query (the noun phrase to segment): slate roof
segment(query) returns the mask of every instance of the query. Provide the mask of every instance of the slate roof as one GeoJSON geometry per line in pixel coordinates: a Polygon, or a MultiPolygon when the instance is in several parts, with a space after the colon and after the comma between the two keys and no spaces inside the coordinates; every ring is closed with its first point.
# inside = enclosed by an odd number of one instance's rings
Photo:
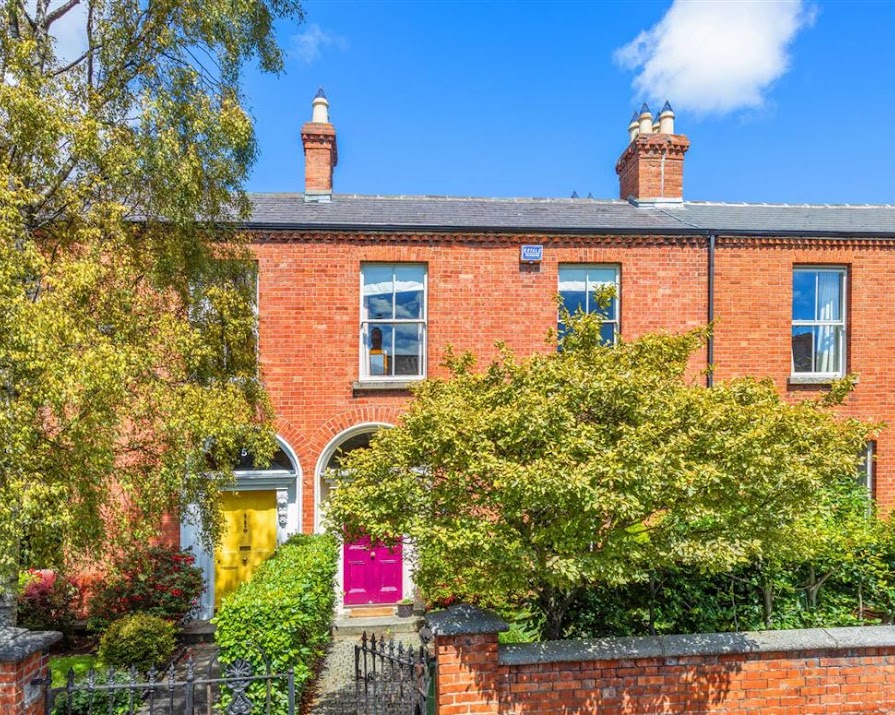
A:
{"type": "Polygon", "coordinates": [[[334,195],[331,202],[305,202],[303,194],[252,194],[253,212],[246,226],[257,229],[330,230],[401,230],[490,231],[550,233],[594,233],[673,235],[692,234],[857,237],[895,238],[895,205],[821,205],[743,204],[688,202],[678,206],[636,206],[624,201],[584,199],[520,199],[406,196],[334,195]]]}

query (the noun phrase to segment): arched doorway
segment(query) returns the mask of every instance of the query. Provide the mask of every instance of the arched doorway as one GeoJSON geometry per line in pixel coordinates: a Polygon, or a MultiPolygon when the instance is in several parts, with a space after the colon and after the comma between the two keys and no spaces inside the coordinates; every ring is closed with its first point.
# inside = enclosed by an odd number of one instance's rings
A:
{"type": "Polygon", "coordinates": [[[221,599],[251,577],[258,565],[274,551],[276,546],[300,530],[301,498],[301,471],[297,457],[286,441],[278,437],[276,451],[269,465],[265,467],[256,466],[253,456],[247,451],[243,451],[234,470],[235,485],[223,492],[221,502],[225,532],[213,555],[205,550],[198,538],[198,529],[190,515],[185,515],[181,527],[181,544],[183,548],[191,548],[197,557],[197,565],[203,570],[206,586],[198,610],[199,618],[210,618],[221,603],[221,599]]]}
{"type": "MultiPolygon", "coordinates": [[[[341,606],[348,607],[392,605],[403,598],[404,593],[410,592],[409,574],[404,556],[404,545],[400,543],[390,548],[377,544],[371,544],[369,538],[343,544],[339,574],[339,591],[341,606]]],[[[369,448],[370,440],[377,430],[392,426],[380,423],[365,423],[346,430],[334,438],[322,453],[317,466],[315,516],[315,528],[322,531],[326,505],[332,490],[336,488],[336,479],[343,469],[342,462],[345,455],[355,450],[369,448]]]]}

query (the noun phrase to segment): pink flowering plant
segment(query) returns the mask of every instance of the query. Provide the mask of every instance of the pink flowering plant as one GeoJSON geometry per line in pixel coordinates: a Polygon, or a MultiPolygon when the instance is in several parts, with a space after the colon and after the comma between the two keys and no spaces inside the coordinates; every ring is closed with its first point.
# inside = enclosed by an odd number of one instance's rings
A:
{"type": "Polygon", "coordinates": [[[79,602],[80,594],[74,582],[62,574],[50,569],[32,569],[21,574],[20,579],[18,599],[18,625],[35,630],[58,630],[67,636],[72,628],[79,602]]]}
{"type": "Polygon", "coordinates": [[[98,630],[103,629],[111,622],[125,615],[136,613],[147,613],[175,623],[182,622],[197,604],[204,587],[203,573],[195,564],[195,557],[192,553],[165,546],[155,546],[128,554],[119,561],[99,588],[90,603],[90,626],[98,630]]]}

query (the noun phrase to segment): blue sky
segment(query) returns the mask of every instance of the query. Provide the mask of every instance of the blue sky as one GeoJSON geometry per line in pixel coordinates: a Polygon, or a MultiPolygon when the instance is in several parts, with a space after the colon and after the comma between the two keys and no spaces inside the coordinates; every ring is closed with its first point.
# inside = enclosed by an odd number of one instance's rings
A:
{"type": "Polygon", "coordinates": [[[692,140],[685,167],[685,198],[695,200],[836,203],[895,203],[895,144],[889,137],[895,106],[891,53],[895,2],[738,3],[432,2],[364,2],[307,0],[304,25],[281,25],[277,31],[288,53],[285,73],[277,78],[248,71],[244,88],[257,126],[261,155],[248,188],[255,191],[302,191],[303,163],[299,133],[318,85],[325,87],[340,148],[334,188],[339,193],[568,197],[574,189],[582,196],[617,197],[614,163],[626,145],[629,116],[646,99],[655,111],[668,98],[677,112],[676,129],[692,140]]]}

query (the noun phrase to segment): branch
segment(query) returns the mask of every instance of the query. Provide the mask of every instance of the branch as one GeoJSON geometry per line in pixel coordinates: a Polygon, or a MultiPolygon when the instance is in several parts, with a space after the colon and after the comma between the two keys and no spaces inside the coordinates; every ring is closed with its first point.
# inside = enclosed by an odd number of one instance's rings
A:
{"type": "Polygon", "coordinates": [[[63,67],[58,69],[50,74],[54,77],[68,71],[89,58],[94,52],[102,47],[102,43],[92,47],[86,51],[80,56],[63,67]]]}
{"type": "Polygon", "coordinates": [[[59,19],[80,3],[81,0],[69,0],[55,10],[47,14],[43,23],[45,30],[48,30],[52,23],[59,19]]]}
{"type": "MultiPolygon", "coordinates": [[[[29,15],[27,9],[23,0],[19,0],[18,4],[21,15],[27,22],[33,33],[37,29],[35,20],[29,15]]],[[[16,29],[18,29],[18,17],[15,13],[14,9],[10,6],[10,12],[16,19],[16,29]]]]}
{"type": "Polygon", "coordinates": [[[93,27],[94,23],[94,1],[90,0],[88,4],[87,24],[87,28],[88,51],[87,56],[89,59],[87,70],[87,85],[92,90],[94,86],[94,65],[92,53],[95,48],[103,46],[101,42],[99,46],[94,45],[93,27]]]}
{"type": "Polygon", "coordinates": [[[34,208],[33,213],[35,216],[39,216],[57,192],[63,185],[70,175],[76,166],[79,160],[77,155],[72,154],[67,161],[58,174],[55,184],[47,191],[39,205],[34,208]]]}

